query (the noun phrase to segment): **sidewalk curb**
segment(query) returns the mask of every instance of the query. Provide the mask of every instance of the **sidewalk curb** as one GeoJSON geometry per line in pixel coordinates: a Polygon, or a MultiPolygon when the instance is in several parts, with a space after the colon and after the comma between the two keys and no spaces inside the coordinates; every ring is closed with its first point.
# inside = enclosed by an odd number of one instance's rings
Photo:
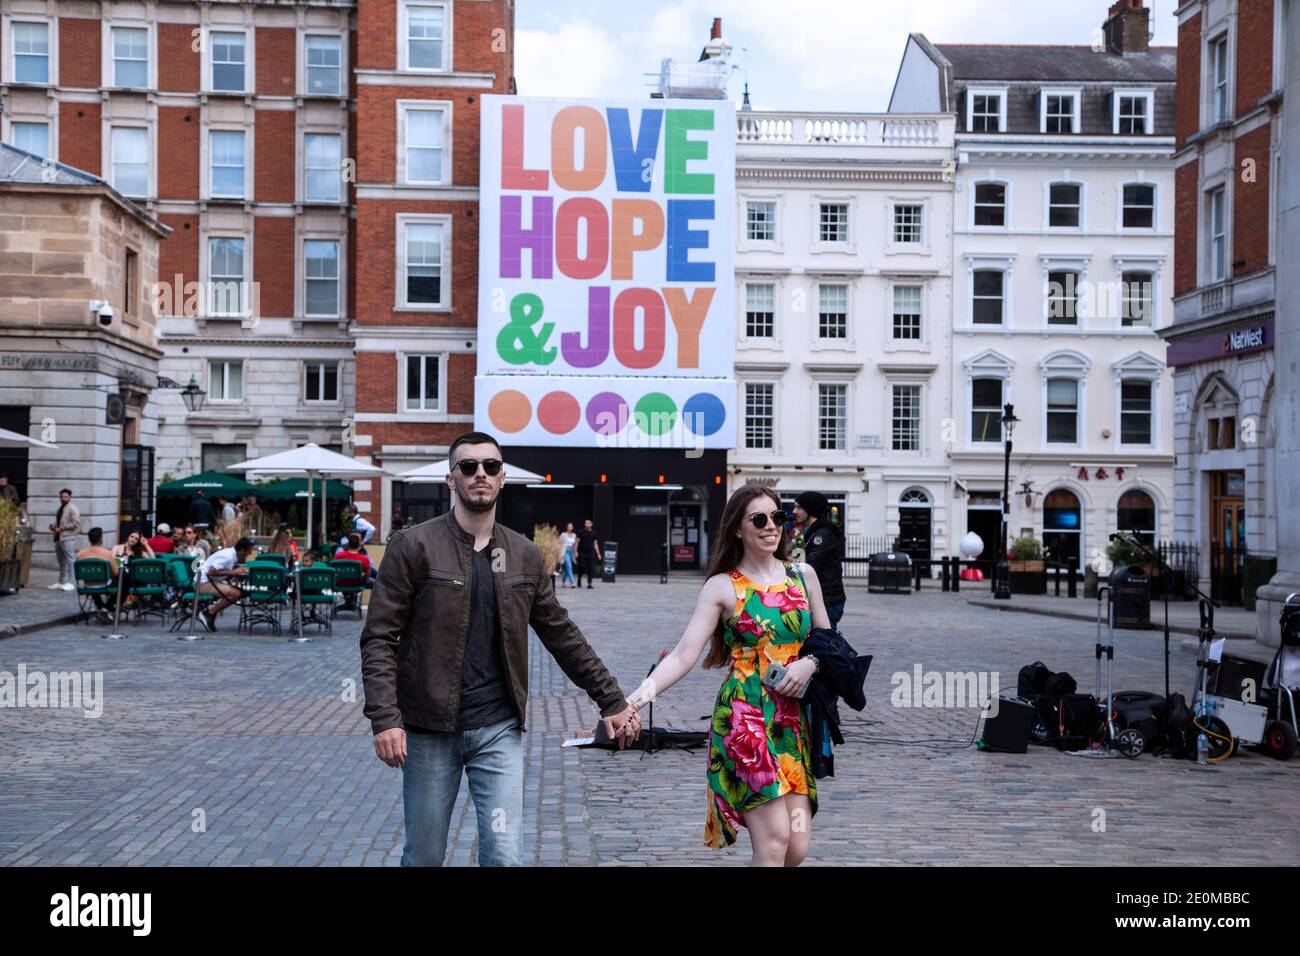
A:
{"type": "MultiPolygon", "coordinates": [[[[1009,604],[990,600],[967,600],[968,605],[997,611],[1025,613],[1051,617],[1071,619],[1095,624],[1096,616],[1082,613],[1009,604]]],[[[1215,629],[1215,637],[1233,640],[1246,640],[1255,641],[1256,634],[1234,631],[1215,629]]],[[[1171,623],[1169,630],[1174,633],[1196,637],[1199,631],[1195,628],[1171,623]]],[[[1163,633],[1163,622],[1157,625],[1153,617],[1153,627],[1145,630],[1155,633],[1163,633]]]]}
{"type": "Polygon", "coordinates": [[[28,634],[68,624],[75,624],[79,618],[78,614],[74,613],[59,617],[31,623],[6,625],[0,628],[0,641],[18,637],[28,634]]]}

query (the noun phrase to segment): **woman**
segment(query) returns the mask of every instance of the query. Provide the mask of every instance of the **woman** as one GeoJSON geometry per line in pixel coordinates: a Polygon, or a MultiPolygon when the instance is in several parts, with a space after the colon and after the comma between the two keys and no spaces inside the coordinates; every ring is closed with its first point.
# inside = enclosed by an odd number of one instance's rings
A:
{"type": "Polygon", "coordinates": [[[299,553],[296,545],[287,523],[280,523],[276,533],[269,546],[267,553],[286,555],[290,567],[299,560],[299,553]]]}
{"type": "Polygon", "coordinates": [[[577,539],[573,523],[569,522],[560,537],[563,554],[563,563],[564,571],[561,588],[576,587],[574,575],[574,566],[576,543],[577,539]]]}
{"type": "Polygon", "coordinates": [[[131,531],[126,540],[113,548],[113,555],[115,566],[119,568],[123,557],[128,557],[133,560],[139,558],[147,558],[151,559],[156,557],[155,553],[149,544],[139,531],[131,531]]]}
{"type": "Polygon", "coordinates": [[[830,626],[815,573],[808,565],[789,562],[784,515],[772,490],[748,483],[734,492],[724,509],[707,576],[691,620],[676,647],[628,699],[638,709],[674,685],[691,669],[707,642],[709,649],[704,666],[728,668],[714,707],[710,748],[705,844],[716,849],[734,844],[740,825],[750,829],[753,866],[797,866],[807,854],[816,802],[807,719],[799,700],[817,668],[815,658],[798,656],[810,628],[830,626]],[[773,688],[763,684],[763,677],[774,663],[785,667],[785,675],[773,688]]]}

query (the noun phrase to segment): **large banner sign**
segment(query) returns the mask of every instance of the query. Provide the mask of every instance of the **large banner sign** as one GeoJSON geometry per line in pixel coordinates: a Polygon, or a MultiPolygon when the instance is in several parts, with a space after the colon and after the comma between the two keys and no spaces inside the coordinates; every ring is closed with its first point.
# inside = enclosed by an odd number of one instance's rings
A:
{"type": "Polygon", "coordinates": [[[534,446],[734,447],[734,111],[730,102],[693,100],[579,101],[484,95],[481,132],[480,268],[475,425],[534,446]]]}

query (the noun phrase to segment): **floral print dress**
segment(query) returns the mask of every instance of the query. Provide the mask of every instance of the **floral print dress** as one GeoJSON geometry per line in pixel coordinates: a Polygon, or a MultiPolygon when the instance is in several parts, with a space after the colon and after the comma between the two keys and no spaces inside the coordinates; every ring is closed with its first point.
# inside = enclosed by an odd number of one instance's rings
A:
{"type": "Polygon", "coordinates": [[[793,564],[785,563],[786,580],[780,585],[758,585],[736,569],[729,575],[737,597],[733,616],[723,622],[725,643],[731,648],[732,663],[717,697],[712,718],[708,773],[708,802],[704,845],[719,849],[735,843],[742,813],[789,792],[809,796],[813,813],[817,810],[816,783],[811,771],[810,739],[801,700],[776,693],[760,681],[772,661],[785,665],[796,659],[811,626],[811,614],[801,578],[793,564]]]}

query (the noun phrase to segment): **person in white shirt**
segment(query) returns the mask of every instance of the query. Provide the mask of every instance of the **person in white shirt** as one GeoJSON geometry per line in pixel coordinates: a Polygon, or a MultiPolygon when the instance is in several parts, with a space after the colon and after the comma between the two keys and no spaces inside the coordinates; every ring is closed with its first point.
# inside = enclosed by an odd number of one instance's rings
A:
{"type": "Polygon", "coordinates": [[[576,547],[577,539],[573,523],[568,522],[564,531],[560,536],[563,558],[563,576],[561,588],[577,587],[574,583],[574,566],[576,559],[576,547]]]}
{"type": "Polygon", "coordinates": [[[348,505],[347,512],[352,524],[351,530],[357,533],[361,538],[361,546],[364,548],[376,534],[375,526],[359,514],[356,504],[348,505]]]}
{"type": "Polygon", "coordinates": [[[244,562],[254,550],[254,544],[250,538],[240,538],[233,547],[220,549],[212,553],[201,565],[198,582],[198,593],[215,594],[219,598],[201,612],[205,624],[210,631],[216,631],[216,618],[224,609],[237,601],[241,593],[239,588],[222,579],[245,576],[247,572],[244,562]]]}

